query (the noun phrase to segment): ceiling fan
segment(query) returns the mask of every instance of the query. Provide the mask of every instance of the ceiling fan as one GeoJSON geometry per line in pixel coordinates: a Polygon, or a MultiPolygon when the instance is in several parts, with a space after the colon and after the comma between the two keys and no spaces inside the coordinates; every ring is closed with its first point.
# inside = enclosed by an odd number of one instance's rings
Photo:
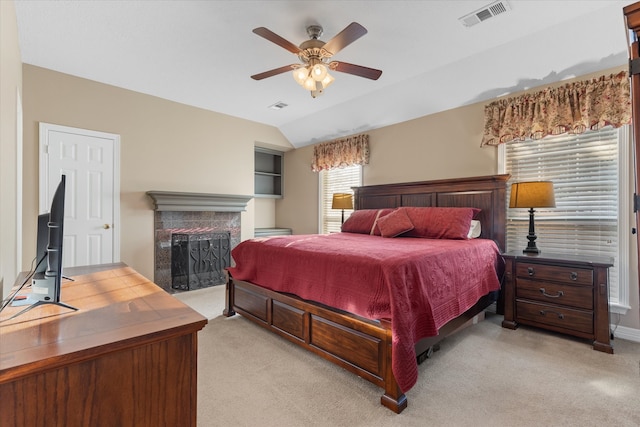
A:
{"type": "Polygon", "coordinates": [[[311,25],[306,28],[310,39],[297,46],[264,27],[254,28],[254,33],[272,42],[297,55],[301,63],[288,65],[250,76],[255,80],[260,80],[293,70],[294,79],[304,88],[309,91],[314,98],[322,93],[335,79],[327,72],[331,70],[346,73],[374,80],[378,79],[383,72],[380,70],[339,61],[329,61],[335,54],[367,33],[366,29],[354,21],[326,43],[318,39],[322,35],[323,29],[320,25],[311,25]]]}

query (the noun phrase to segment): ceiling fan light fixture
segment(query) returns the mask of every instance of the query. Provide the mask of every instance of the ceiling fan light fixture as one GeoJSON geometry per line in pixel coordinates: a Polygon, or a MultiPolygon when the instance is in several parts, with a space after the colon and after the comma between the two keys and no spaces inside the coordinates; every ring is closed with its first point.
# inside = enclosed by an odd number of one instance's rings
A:
{"type": "Polygon", "coordinates": [[[313,66],[311,70],[311,76],[312,76],[314,80],[319,81],[319,82],[324,80],[328,73],[327,68],[324,64],[320,63],[318,63],[313,66]]]}
{"type": "Polygon", "coordinates": [[[303,87],[307,90],[312,91],[316,90],[316,81],[310,76],[308,77],[307,77],[303,84],[303,87]]]}
{"type": "Polygon", "coordinates": [[[300,67],[293,70],[293,76],[296,82],[302,86],[304,85],[305,81],[309,75],[309,70],[305,67],[300,67]]]}
{"type": "Polygon", "coordinates": [[[325,89],[335,81],[335,78],[328,73],[327,73],[325,77],[321,82],[323,89],[325,89]]]}
{"type": "Polygon", "coordinates": [[[309,92],[313,98],[319,96],[335,79],[328,73],[329,69],[373,80],[377,80],[382,74],[381,70],[343,62],[329,61],[334,55],[367,33],[367,29],[354,21],[326,43],[318,39],[323,31],[320,25],[312,25],[306,28],[310,38],[298,46],[288,41],[265,27],[254,28],[254,33],[296,55],[302,63],[287,65],[250,76],[255,80],[260,80],[287,72],[293,68],[293,76],[296,82],[309,92]]]}

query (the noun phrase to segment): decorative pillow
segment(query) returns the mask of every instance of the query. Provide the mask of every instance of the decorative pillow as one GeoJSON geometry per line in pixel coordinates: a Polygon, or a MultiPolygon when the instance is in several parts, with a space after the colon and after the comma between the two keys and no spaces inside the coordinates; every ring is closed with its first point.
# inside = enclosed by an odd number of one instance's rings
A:
{"type": "Polygon", "coordinates": [[[382,218],[390,214],[396,210],[392,208],[385,208],[379,210],[372,228],[371,233],[373,235],[381,236],[381,232],[379,227],[378,225],[378,221],[382,218]]]}
{"type": "Polygon", "coordinates": [[[342,232],[358,233],[365,234],[370,234],[371,232],[378,214],[379,209],[364,209],[362,210],[356,210],[346,219],[341,228],[342,232]]]}
{"type": "Polygon", "coordinates": [[[480,211],[475,208],[441,207],[403,207],[407,214],[414,226],[414,229],[406,233],[406,236],[427,238],[446,239],[467,239],[469,232],[472,218],[480,211]]]}
{"type": "Polygon", "coordinates": [[[411,230],[415,227],[404,210],[394,210],[394,211],[385,216],[378,218],[377,225],[379,228],[380,232],[383,237],[394,237],[411,230]]]}
{"type": "Polygon", "coordinates": [[[480,237],[481,233],[481,225],[480,221],[476,220],[472,220],[467,238],[471,239],[480,237]]]}

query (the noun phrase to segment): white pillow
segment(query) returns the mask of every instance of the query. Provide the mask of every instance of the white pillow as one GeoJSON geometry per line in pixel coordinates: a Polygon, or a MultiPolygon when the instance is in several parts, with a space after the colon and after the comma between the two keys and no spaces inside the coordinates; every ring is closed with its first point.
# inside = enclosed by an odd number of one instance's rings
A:
{"type": "Polygon", "coordinates": [[[471,220],[470,229],[467,237],[470,239],[474,238],[478,238],[481,234],[481,225],[480,221],[476,220],[471,220]]]}

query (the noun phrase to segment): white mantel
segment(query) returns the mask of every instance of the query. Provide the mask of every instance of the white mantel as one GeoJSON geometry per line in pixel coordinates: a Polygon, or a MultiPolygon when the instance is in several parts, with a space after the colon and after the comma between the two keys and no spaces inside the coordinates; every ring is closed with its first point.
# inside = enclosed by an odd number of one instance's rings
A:
{"type": "Polygon", "coordinates": [[[228,195],[203,193],[170,192],[168,191],[149,191],[145,193],[153,199],[156,211],[204,211],[227,212],[239,212],[246,211],[247,203],[254,197],[243,195],[228,195]]]}

